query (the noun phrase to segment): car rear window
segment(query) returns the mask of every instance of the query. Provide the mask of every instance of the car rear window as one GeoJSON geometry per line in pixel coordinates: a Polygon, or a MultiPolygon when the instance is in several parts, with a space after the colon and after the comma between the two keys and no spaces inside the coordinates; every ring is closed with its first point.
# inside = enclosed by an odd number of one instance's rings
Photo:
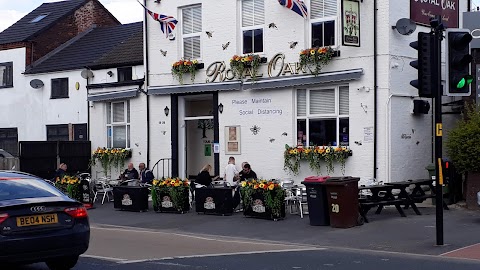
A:
{"type": "Polygon", "coordinates": [[[0,180],[0,201],[5,200],[10,200],[31,198],[44,197],[55,197],[63,195],[61,192],[46,182],[42,180],[34,179],[16,179],[14,180],[0,180]]]}

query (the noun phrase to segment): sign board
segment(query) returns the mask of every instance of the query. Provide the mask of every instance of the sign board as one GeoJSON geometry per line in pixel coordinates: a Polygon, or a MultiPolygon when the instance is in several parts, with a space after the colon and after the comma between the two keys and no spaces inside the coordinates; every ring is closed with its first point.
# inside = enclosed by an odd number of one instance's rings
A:
{"type": "Polygon", "coordinates": [[[480,12],[464,12],[463,15],[463,28],[465,29],[469,29],[473,38],[473,39],[470,44],[470,45],[472,49],[476,48],[480,48],[480,12]]]}
{"type": "Polygon", "coordinates": [[[418,24],[430,26],[430,18],[433,18],[440,14],[446,28],[459,28],[459,0],[410,0],[410,18],[418,24]]]}
{"type": "Polygon", "coordinates": [[[342,18],[343,30],[343,45],[348,46],[355,46],[360,47],[360,3],[356,0],[343,0],[342,5],[342,14],[343,20],[342,18]]]}

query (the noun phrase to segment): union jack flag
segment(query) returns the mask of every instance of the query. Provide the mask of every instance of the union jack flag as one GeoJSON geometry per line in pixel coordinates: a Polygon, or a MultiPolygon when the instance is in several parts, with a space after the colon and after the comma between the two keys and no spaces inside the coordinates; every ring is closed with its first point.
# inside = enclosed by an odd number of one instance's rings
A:
{"type": "Polygon", "coordinates": [[[306,4],[301,0],[278,0],[279,4],[293,11],[301,16],[305,18],[307,18],[308,14],[308,12],[306,4]]]}
{"type": "Polygon", "coordinates": [[[165,32],[167,39],[169,36],[169,34],[171,34],[175,28],[178,21],[172,16],[171,16],[160,14],[153,12],[145,7],[144,5],[139,2],[139,3],[147,12],[152,18],[160,23],[161,29],[164,34],[165,32]]]}

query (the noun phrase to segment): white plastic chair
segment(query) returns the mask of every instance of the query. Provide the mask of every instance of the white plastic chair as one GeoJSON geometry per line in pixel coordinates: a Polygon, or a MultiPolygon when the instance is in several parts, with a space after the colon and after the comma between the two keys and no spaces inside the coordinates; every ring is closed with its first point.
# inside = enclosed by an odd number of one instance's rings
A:
{"type": "Polygon", "coordinates": [[[307,190],[305,186],[300,186],[298,190],[297,188],[297,195],[298,199],[297,202],[301,218],[303,219],[303,216],[309,214],[308,211],[307,192],[307,190]],[[304,211],[303,206],[306,205],[307,205],[307,211],[304,211]]]}
{"type": "Polygon", "coordinates": [[[95,203],[99,194],[102,195],[103,193],[102,201],[102,205],[104,204],[105,198],[107,198],[109,202],[113,201],[113,187],[109,184],[108,184],[104,181],[97,181],[95,184],[94,201],[95,203]],[[112,197],[112,199],[110,199],[110,194],[112,197]]]}

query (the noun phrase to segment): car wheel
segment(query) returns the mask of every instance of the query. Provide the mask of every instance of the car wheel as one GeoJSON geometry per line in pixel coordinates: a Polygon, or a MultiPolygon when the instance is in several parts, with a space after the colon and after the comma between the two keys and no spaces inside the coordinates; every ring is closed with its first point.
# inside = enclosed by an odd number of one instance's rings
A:
{"type": "Polygon", "coordinates": [[[79,257],[78,256],[75,256],[71,257],[65,257],[57,258],[51,261],[47,261],[46,263],[50,270],[69,270],[74,267],[77,263],[79,257]]]}

